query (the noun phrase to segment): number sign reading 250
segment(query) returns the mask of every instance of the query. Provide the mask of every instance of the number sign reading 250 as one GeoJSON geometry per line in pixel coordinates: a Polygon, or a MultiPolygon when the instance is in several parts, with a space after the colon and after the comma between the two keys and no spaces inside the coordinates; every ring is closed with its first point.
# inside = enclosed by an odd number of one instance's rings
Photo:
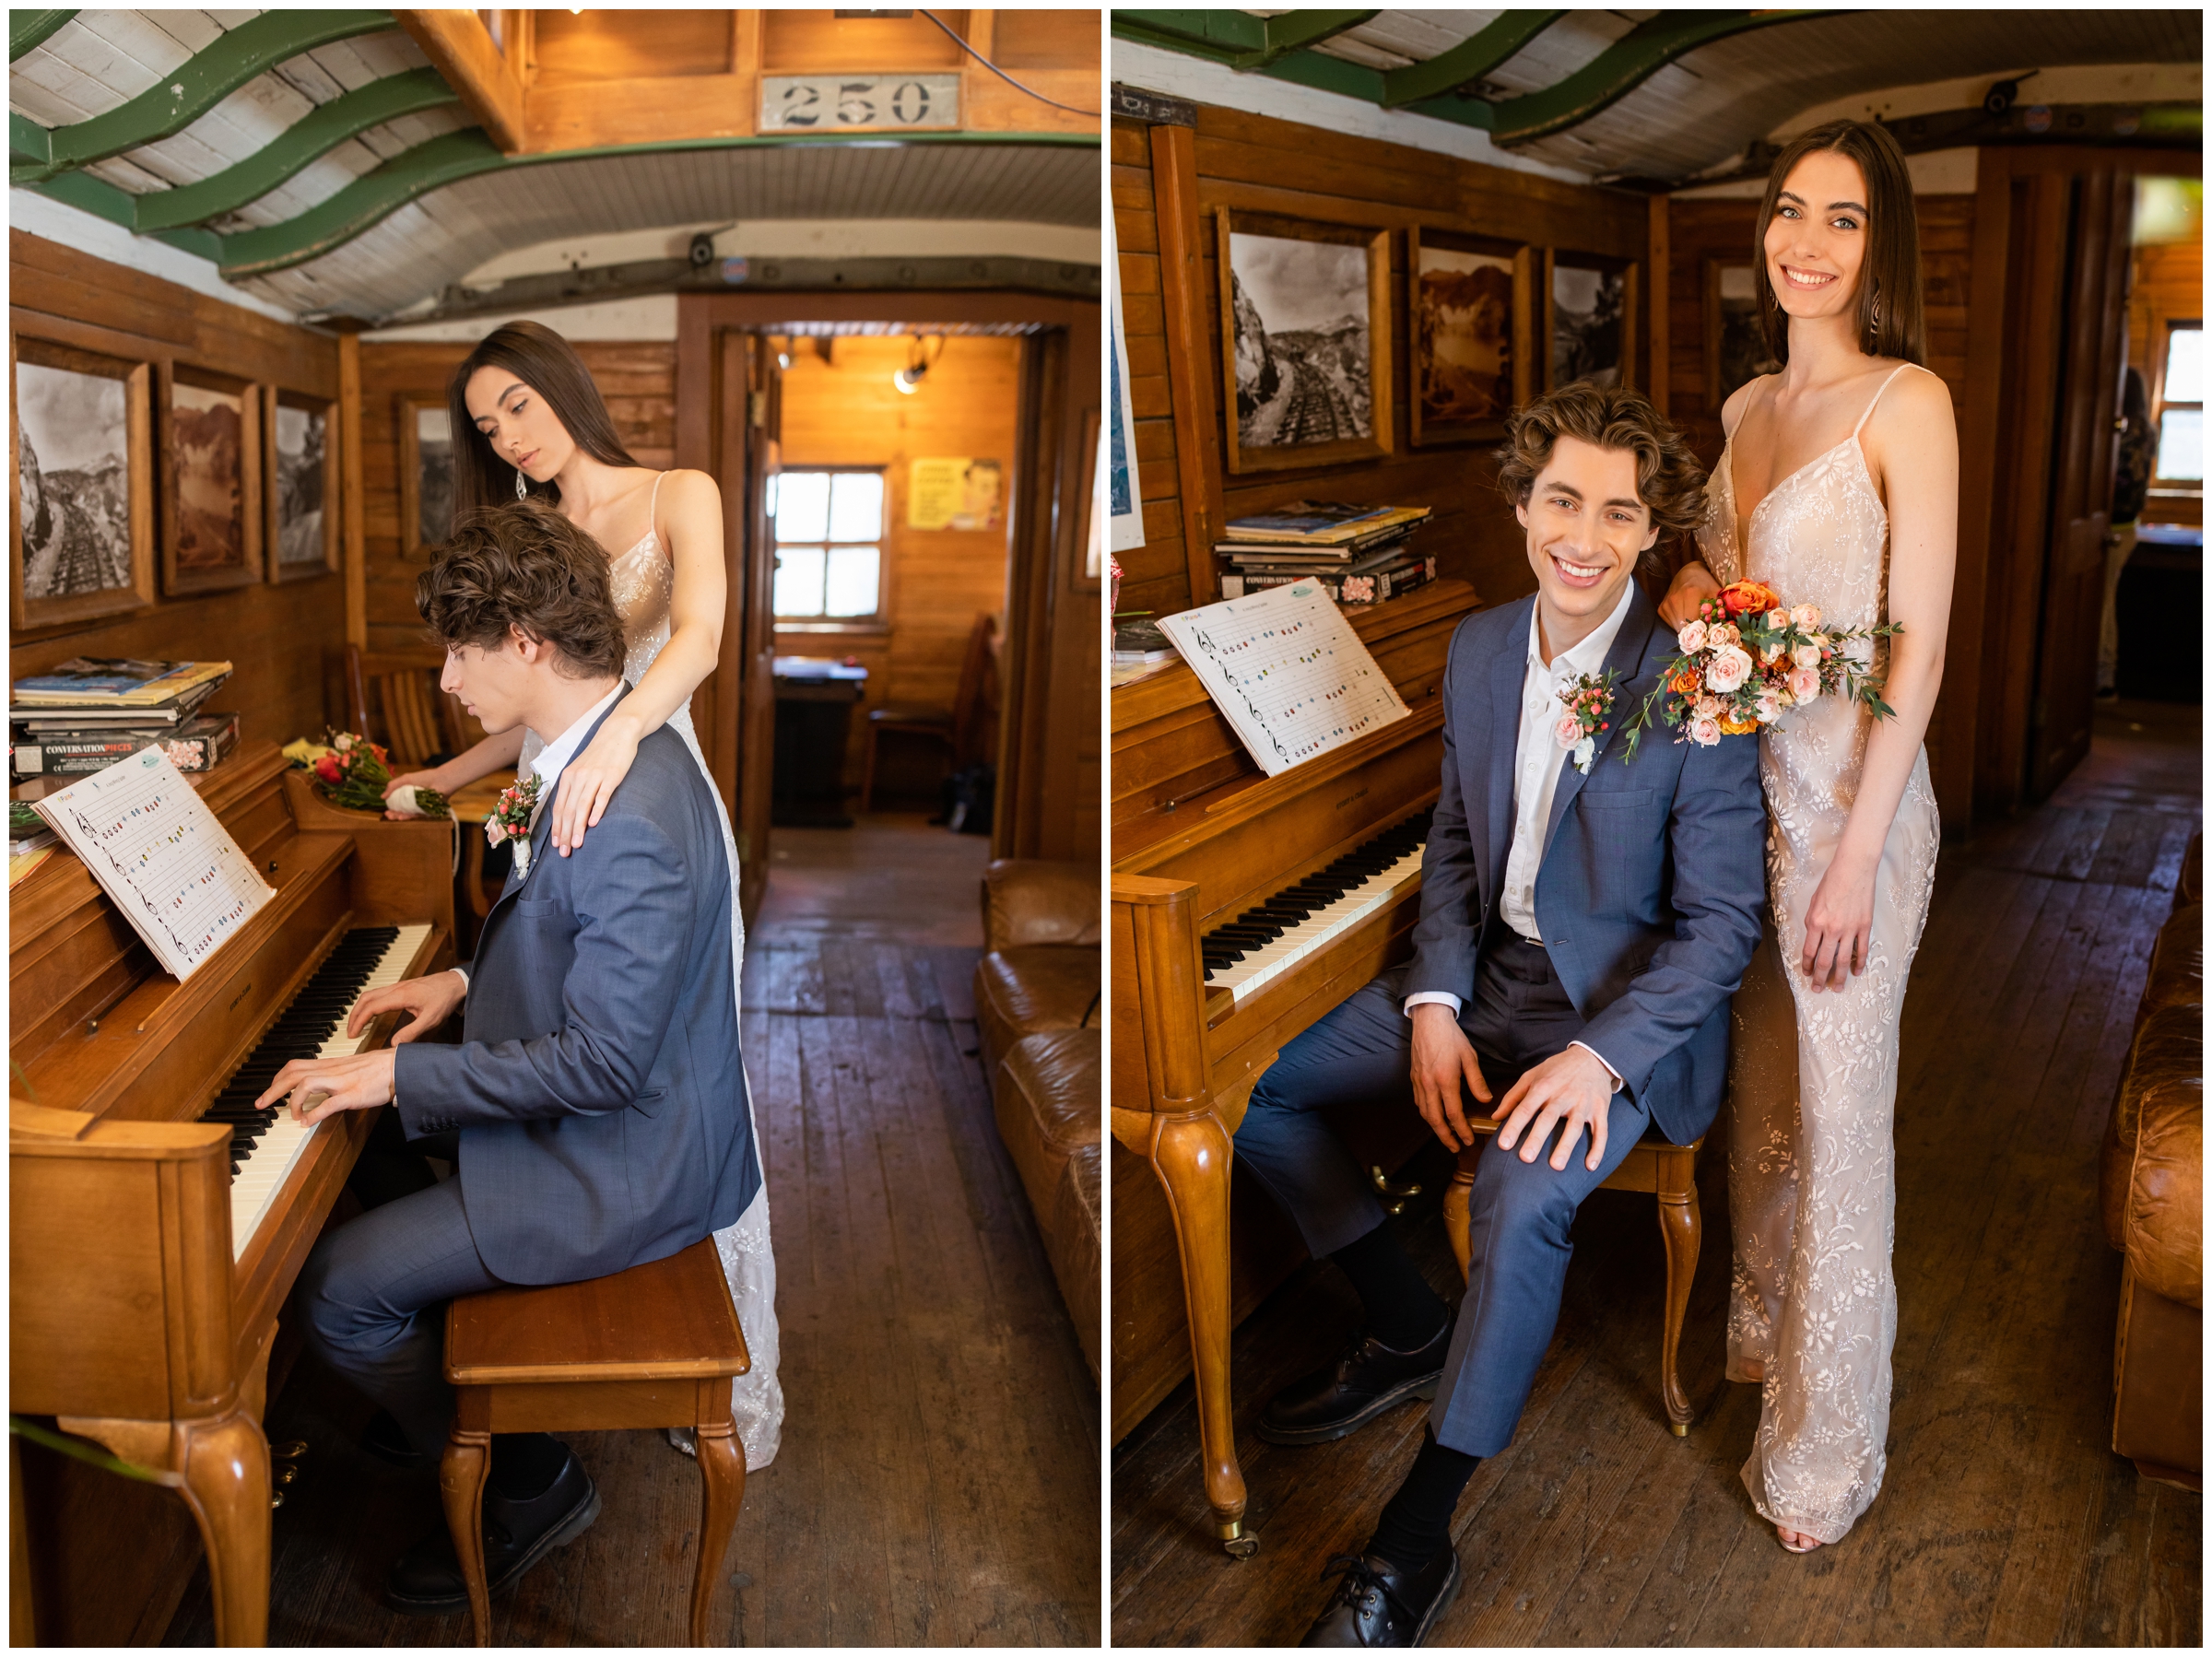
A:
{"type": "Polygon", "coordinates": [[[942,129],[959,127],[960,77],[956,74],[771,76],[762,78],[761,131],[832,132],[942,129]]]}

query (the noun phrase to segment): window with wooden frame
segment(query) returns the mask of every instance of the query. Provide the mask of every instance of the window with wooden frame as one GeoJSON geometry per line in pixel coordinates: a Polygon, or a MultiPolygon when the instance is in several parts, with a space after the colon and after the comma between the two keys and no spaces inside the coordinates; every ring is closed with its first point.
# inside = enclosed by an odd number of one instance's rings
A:
{"type": "Polygon", "coordinates": [[[769,480],[768,510],[775,541],[774,609],[778,624],[842,627],[879,624],[888,611],[883,550],[888,501],[883,468],[796,468],[777,474],[769,480]]]}
{"type": "Polygon", "coordinates": [[[2203,382],[2203,326],[2200,319],[2167,319],[2159,346],[2158,382],[2153,409],[2157,448],[2153,481],[2159,486],[2202,487],[2204,475],[2203,382]]]}

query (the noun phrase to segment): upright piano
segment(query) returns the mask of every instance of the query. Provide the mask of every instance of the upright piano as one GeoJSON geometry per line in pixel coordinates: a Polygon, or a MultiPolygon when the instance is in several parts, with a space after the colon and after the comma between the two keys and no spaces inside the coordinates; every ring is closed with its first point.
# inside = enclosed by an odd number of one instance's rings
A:
{"type": "MultiPolygon", "coordinates": [[[[1229,1350],[1231,1323],[1301,1258],[1294,1235],[1273,1213],[1240,1217],[1244,1246],[1231,1248],[1230,1144],[1253,1085],[1287,1042],[1406,954],[1418,912],[1420,852],[1441,781],[1443,673],[1452,632],[1478,601],[1465,582],[1443,581],[1353,616],[1352,626],[1411,711],[1409,717],[1269,779],[1258,770],[1191,670],[1179,664],[1118,688],[1112,695],[1112,1037],[1114,1436],[1119,1439],[1194,1368],[1206,1491],[1219,1539],[1238,1557],[1257,1547],[1243,1527],[1246,1495],[1231,1432],[1229,1350]]],[[[1419,1144],[1416,1122],[1397,1125],[1403,1155],[1419,1144]]]]}
{"type": "Polygon", "coordinates": [[[286,1057],[381,1046],[397,1017],[382,1018],[358,1040],[343,1035],[348,1009],[366,989],[453,964],[453,824],[394,822],[328,806],[270,744],[261,743],[196,781],[203,798],[276,891],[265,909],[182,982],[164,971],[80,863],[60,852],[10,892],[10,1409],[95,1443],[152,1476],[143,1484],[48,1452],[21,1451],[16,1461],[16,1545],[17,1629],[45,1644],[158,1643],[194,1559],[194,1528],[207,1555],[218,1641],[254,1646],[266,1639],[272,1498],[269,1449],[260,1424],[279,1310],[341,1191],[376,1113],[345,1112],[307,1132],[243,1110],[286,1057]]]}

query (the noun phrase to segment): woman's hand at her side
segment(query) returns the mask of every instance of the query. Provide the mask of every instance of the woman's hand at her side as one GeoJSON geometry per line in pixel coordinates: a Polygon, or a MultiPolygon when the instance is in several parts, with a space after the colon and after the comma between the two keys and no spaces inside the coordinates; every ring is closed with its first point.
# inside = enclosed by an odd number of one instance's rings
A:
{"type": "Polygon", "coordinates": [[[1868,962],[1875,890],[1876,863],[1839,850],[1815,891],[1807,909],[1801,968],[1813,990],[1844,991],[1851,977],[1865,972],[1868,962]]]}
{"type": "Polygon", "coordinates": [[[1671,628],[1678,630],[1690,620],[1699,618],[1700,604],[1718,596],[1720,585],[1708,568],[1700,561],[1692,558],[1677,571],[1659,605],[1660,617],[1671,628]]]}
{"type": "Polygon", "coordinates": [[[634,762],[641,735],[630,722],[611,716],[604,722],[589,745],[561,770],[552,805],[551,844],[565,857],[580,845],[588,828],[600,821],[608,802],[634,762]]]}

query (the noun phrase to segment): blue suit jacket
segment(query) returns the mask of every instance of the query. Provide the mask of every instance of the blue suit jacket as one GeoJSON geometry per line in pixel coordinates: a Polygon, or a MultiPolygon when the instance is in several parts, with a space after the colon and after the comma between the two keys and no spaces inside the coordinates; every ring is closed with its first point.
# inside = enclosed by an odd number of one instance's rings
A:
{"type": "Polygon", "coordinates": [[[549,849],[551,809],[540,811],[526,879],[511,878],[486,921],[471,975],[462,1045],[411,1043],[395,1050],[396,1110],[410,1138],[458,1129],[463,1199],[472,1237],[488,1268],[510,1283],[544,1284],[584,1280],[668,1255],[735,1221],[760,1186],[741,1065],[732,958],[730,876],[719,817],[707,781],[681,738],[665,727],[647,736],[600,821],[567,859],[549,849]]]}
{"type": "MultiPolygon", "coordinates": [[[[1561,984],[1588,1025],[1581,1039],[1605,1057],[1673,1143],[1688,1143],[1710,1128],[1725,1088],[1729,1001],[1758,943],[1764,896],[1765,821],[1755,735],[1725,736],[1712,748],[1676,742],[1656,715],[1630,762],[1620,732],[1675,652],[1675,640],[1639,587],[1605,664],[1619,676],[1612,719],[1586,776],[1566,763],[1553,802],[1534,895],[1537,924],[1561,984]]],[[[1424,855],[1421,912],[1404,992],[1443,991],[1471,1000],[1480,948],[1501,888],[1513,831],[1513,771],[1533,596],[1469,616],[1454,633],[1446,667],[1441,791],[1424,855]]]]}

